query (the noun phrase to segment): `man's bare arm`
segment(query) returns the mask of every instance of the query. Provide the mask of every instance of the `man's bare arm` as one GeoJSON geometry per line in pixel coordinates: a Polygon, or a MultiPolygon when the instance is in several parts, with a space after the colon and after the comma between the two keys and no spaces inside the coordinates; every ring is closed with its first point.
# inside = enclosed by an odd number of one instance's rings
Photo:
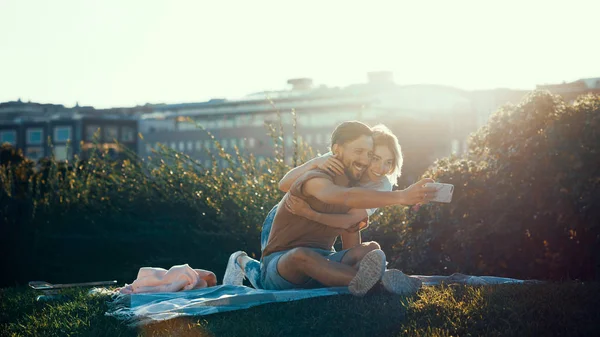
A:
{"type": "Polygon", "coordinates": [[[317,168],[318,164],[318,157],[310,160],[301,165],[294,168],[287,172],[284,176],[279,183],[279,189],[284,192],[288,192],[293,183],[301,176],[309,170],[317,168]]]}
{"type": "Polygon", "coordinates": [[[288,195],[286,198],[285,205],[286,209],[292,213],[320,223],[327,226],[337,228],[348,229],[354,226],[360,221],[368,219],[367,211],[363,209],[352,209],[344,214],[331,214],[318,212],[314,210],[303,200],[294,196],[288,195]]]}
{"type": "Polygon", "coordinates": [[[329,155],[321,155],[323,156],[316,157],[310,160],[303,164],[292,169],[286,173],[279,183],[279,189],[284,192],[288,192],[291,187],[296,180],[301,176],[308,171],[313,169],[320,168],[324,170],[329,169],[336,174],[344,174],[343,165],[335,156],[329,155]]]}
{"type": "Polygon", "coordinates": [[[304,183],[302,191],[305,196],[312,196],[323,202],[330,204],[344,205],[352,208],[363,209],[378,208],[387,206],[400,204],[405,205],[411,205],[428,202],[435,197],[436,188],[430,187],[424,187],[423,184],[434,181],[431,179],[423,179],[404,190],[390,191],[378,191],[365,188],[354,187],[350,188],[335,185],[332,181],[325,178],[313,178],[304,183]]]}

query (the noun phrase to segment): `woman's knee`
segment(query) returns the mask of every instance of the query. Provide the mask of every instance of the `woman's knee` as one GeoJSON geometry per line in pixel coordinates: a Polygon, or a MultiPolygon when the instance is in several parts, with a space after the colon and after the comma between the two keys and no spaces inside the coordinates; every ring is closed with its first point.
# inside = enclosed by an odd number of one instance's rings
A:
{"type": "Polygon", "coordinates": [[[362,244],[365,248],[365,250],[370,251],[378,249],[381,249],[380,245],[376,242],[374,241],[370,241],[372,242],[366,242],[362,244]]]}

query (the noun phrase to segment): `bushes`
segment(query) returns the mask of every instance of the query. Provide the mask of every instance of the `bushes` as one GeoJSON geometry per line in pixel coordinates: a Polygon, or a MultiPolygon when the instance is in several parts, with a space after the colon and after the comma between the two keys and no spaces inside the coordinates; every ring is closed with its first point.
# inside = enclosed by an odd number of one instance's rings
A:
{"type": "Polygon", "coordinates": [[[416,212],[406,211],[405,224],[395,223],[394,230],[403,235],[393,250],[401,257],[414,255],[414,246],[419,248],[418,258],[398,261],[398,266],[429,273],[460,272],[530,278],[566,278],[597,279],[600,271],[600,164],[597,147],[600,142],[600,98],[592,96],[581,97],[573,105],[565,104],[559,97],[543,92],[534,92],[518,106],[506,106],[492,116],[488,125],[473,134],[470,141],[470,152],[462,158],[451,157],[438,160],[423,176],[431,176],[437,181],[455,184],[454,201],[448,205],[427,205],[416,212]]]}
{"type": "MultiPolygon", "coordinates": [[[[276,184],[289,168],[285,163],[281,127],[269,126],[274,141],[275,157],[259,164],[254,157],[236,152],[233,156],[221,150],[210,155],[228,160],[228,168],[217,168],[215,159],[209,168],[183,154],[164,147],[145,161],[130,153],[120,162],[108,161],[107,154],[94,151],[88,159],[62,164],[49,160],[38,163],[38,169],[18,153],[7,148],[2,151],[0,198],[0,251],[3,273],[0,285],[39,279],[54,281],[83,281],[100,278],[116,278],[121,282],[131,281],[140,266],[148,265],[166,267],[183,263],[221,273],[224,269],[228,254],[240,248],[259,256],[259,234],[264,217],[282,195],[276,184]]],[[[494,114],[487,125],[471,136],[469,153],[464,156],[438,159],[423,175],[456,186],[452,203],[426,205],[417,210],[403,206],[383,208],[374,218],[363,239],[379,241],[393,265],[409,273],[442,274],[458,272],[526,278],[555,279],[567,278],[598,279],[600,257],[600,162],[598,158],[600,97],[586,96],[571,105],[547,93],[535,92],[517,106],[507,106],[494,114]]],[[[301,162],[314,155],[299,143],[294,149],[294,159],[301,162]]]]}
{"type": "MultiPolygon", "coordinates": [[[[289,169],[283,162],[284,152],[280,131],[269,127],[274,140],[276,157],[259,164],[252,155],[241,154],[237,149],[234,155],[226,154],[216,141],[219,151],[212,154],[214,161],[208,168],[186,155],[165,147],[160,148],[149,160],[142,160],[130,151],[124,161],[110,161],[107,152],[92,151],[86,161],[76,158],[73,162],[61,163],[45,159],[34,171],[32,163],[21,158],[2,165],[0,195],[1,204],[0,251],[3,273],[0,285],[25,282],[34,279],[42,279],[72,281],[98,278],[98,265],[106,266],[113,265],[114,269],[103,274],[124,281],[131,281],[140,266],[147,265],[169,267],[174,264],[189,263],[194,267],[209,269],[220,273],[224,270],[228,255],[235,250],[244,249],[255,256],[260,253],[260,229],[267,212],[283,195],[277,188],[278,179],[289,169]],[[228,168],[218,168],[216,158],[228,160],[228,168]],[[69,265],[78,266],[74,269],[64,267],[69,265]]],[[[297,161],[313,155],[303,144],[297,144],[292,150],[297,161]]],[[[18,152],[11,152],[12,158],[18,158],[18,152]]]]}

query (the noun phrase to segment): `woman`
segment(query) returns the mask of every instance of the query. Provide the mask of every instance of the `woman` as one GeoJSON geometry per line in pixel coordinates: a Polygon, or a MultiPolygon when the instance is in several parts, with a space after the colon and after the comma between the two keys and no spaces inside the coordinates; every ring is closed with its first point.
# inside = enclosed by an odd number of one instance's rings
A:
{"type": "MultiPolygon", "coordinates": [[[[372,159],[369,167],[361,179],[359,185],[361,187],[385,191],[391,191],[401,173],[403,161],[401,150],[396,136],[385,125],[377,125],[372,128],[374,145],[372,159]]],[[[289,195],[284,206],[291,212],[317,222],[323,223],[335,227],[346,228],[350,225],[357,225],[357,230],[361,230],[367,227],[367,218],[375,213],[376,209],[351,209],[347,214],[329,214],[316,212],[302,199],[289,195]]],[[[243,251],[237,251],[230,256],[222,284],[242,285],[244,275],[256,289],[261,289],[260,280],[260,262],[251,258],[243,251]]],[[[334,174],[339,175],[345,174],[344,166],[341,161],[337,159],[335,154],[330,153],[317,157],[289,171],[279,183],[279,187],[283,192],[287,192],[297,178],[309,170],[316,169],[328,170],[334,174]]],[[[270,230],[278,205],[275,205],[269,213],[263,224],[261,236],[261,251],[266,246],[270,230]]]]}

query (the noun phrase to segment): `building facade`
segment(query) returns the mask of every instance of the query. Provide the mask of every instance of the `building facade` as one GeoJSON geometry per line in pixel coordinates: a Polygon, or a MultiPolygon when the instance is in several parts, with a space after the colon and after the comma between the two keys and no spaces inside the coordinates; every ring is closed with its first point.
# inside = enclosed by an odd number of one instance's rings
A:
{"type": "Polygon", "coordinates": [[[72,160],[75,154],[80,154],[84,159],[92,146],[94,133],[98,131],[97,147],[107,149],[112,149],[116,158],[120,152],[116,142],[122,143],[126,147],[133,151],[137,151],[137,139],[138,117],[134,115],[119,114],[114,111],[98,110],[88,107],[82,107],[66,108],[61,105],[52,105],[17,101],[0,104],[0,143],[8,143],[21,150],[28,159],[36,160],[53,155],[58,161],[72,160]]]}
{"type": "MultiPolygon", "coordinates": [[[[329,150],[331,131],[341,122],[347,120],[359,120],[371,125],[384,123],[396,134],[408,153],[428,153],[431,159],[466,152],[468,136],[485,124],[490,115],[506,103],[518,104],[529,91],[505,89],[467,91],[452,87],[435,85],[397,85],[390,72],[369,73],[367,82],[342,88],[314,87],[310,78],[290,79],[291,90],[260,92],[235,100],[215,99],[205,102],[178,104],[162,104],[100,110],[78,106],[67,108],[61,105],[15,102],[0,103],[0,142],[9,143],[23,150],[24,154],[34,160],[52,154],[59,160],[71,159],[76,152],[85,158],[89,150],[97,146],[119,156],[117,142],[144,158],[150,156],[162,144],[206,164],[212,159],[207,151],[215,153],[215,139],[226,152],[233,154],[235,146],[242,152],[251,153],[260,160],[273,156],[273,141],[265,125],[274,124],[279,132],[280,120],[284,132],[285,160],[291,163],[294,130],[300,139],[321,154],[329,150]]],[[[585,92],[600,93],[600,78],[590,78],[566,84],[537,86],[571,100],[585,92]]]]}

